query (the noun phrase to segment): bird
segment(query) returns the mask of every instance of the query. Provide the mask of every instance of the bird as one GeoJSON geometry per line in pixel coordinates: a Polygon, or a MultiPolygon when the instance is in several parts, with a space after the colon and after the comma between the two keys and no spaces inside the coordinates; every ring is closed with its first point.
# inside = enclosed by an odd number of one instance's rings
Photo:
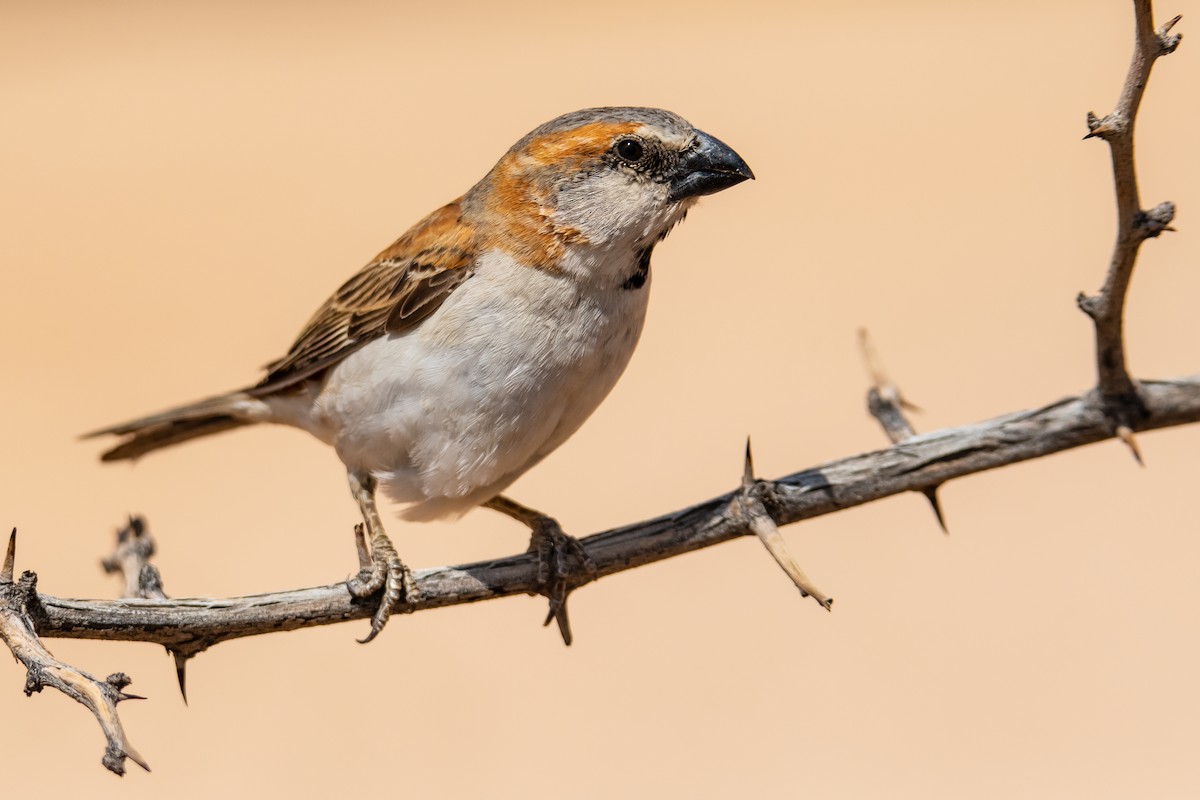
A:
{"type": "Polygon", "coordinates": [[[378,636],[399,600],[419,601],[416,583],[384,529],[375,498],[379,488],[402,508],[400,518],[415,521],[458,517],[479,505],[494,509],[530,527],[530,551],[538,555],[537,583],[566,644],[572,643],[565,599],[575,577],[592,569],[584,550],[552,517],[508,499],[502,491],[568,439],[607,396],[627,366],[642,331],[648,303],[651,253],[700,198],[755,177],[746,162],[729,146],[666,109],[604,106],[575,111],[540,125],[516,142],[472,189],[423,218],[337,289],[309,320],[286,354],[266,366],[264,378],[252,386],[91,432],[85,438],[112,435],[122,438],[100,457],[105,462],[131,460],[171,445],[253,424],[277,423],[305,430],[337,451],[364,522],[356,527],[360,571],[346,581],[352,596],[365,599],[380,594],[364,643],[378,636]]]}

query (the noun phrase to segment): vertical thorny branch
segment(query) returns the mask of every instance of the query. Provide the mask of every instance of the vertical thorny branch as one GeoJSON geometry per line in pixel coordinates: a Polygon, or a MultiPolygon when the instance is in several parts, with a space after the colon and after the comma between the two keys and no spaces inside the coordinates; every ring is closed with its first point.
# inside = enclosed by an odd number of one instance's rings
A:
{"type": "Polygon", "coordinates": [[[1078,306],[1093,319],[1095,327],[1098,382],[1097,389],[1119,435],[1137,452],[1130,433],[1146,416],[1146,408],[1127,369],[1123,330],[1124,303],[1141,242],[1167,231],[1175,210],[1173,203],[1164,202],[1147,211],[1141,207],[1134,157],[1134,133],[1136,118],[1152,67],[1157,59],[1174,51],[1180,43],[1181,35],[1168,33],[1181,18],[1176,16],[1158,29],[1154,28],[1151,0],[1135,0],[1135,47],[1121,95],[1113,112],[1100,119],[1090,112],[1087,116],[1088,138],[1102,138],[1110,145],[1118,216],[1116,241],[1106,279],[1100,293],[1094,296],[1079,295],[1078,306]]]}

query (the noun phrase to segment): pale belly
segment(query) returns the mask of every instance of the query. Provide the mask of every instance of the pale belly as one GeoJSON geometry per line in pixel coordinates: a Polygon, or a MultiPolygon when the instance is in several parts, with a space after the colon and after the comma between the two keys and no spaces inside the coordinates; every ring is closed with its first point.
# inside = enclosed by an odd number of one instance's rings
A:
{"type": "Polygon", "coordinates": [[[402,516],[415,520],[460,514],[495,495],[572,435],[608,394],[627,365],[642,330],[649,289],[587,288],[570,279],[526,268],[492,264],[463,283],[436,313],[410,332],[369,342],[328,372],[324,381],[289,408],[279,408],[278,420],[303,427],[334,446],[347,468],[370,471],[391,498],[408,505],[402,516]]]}

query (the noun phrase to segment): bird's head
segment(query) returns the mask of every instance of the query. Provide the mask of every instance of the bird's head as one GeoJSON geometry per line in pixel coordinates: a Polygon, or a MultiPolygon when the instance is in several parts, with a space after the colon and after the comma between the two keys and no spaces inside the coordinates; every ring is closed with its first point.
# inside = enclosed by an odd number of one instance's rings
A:
{"type": "Polygon", "coordinates": [[[601,258],[620,251],[632,253],[647,249],[666,235],[700,196],[716,192],[754,177],[743,159],[725,144],[670,112],[651,108],[618,107],[588,109],[567,114],[540,126],[519,140],[465,199],[466,206],[475,210],[484,228],[495,232],[485,236],[530,265],[554,269],[568,250],[581,250],[601,258]]]}

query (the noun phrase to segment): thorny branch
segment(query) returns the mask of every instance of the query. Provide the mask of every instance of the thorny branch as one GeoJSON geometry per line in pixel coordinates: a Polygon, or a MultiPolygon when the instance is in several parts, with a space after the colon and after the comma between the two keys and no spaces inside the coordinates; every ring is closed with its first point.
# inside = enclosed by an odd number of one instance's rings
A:
{"type": "MultiPolygon", "coordinates": [[[[1093,392],[970,425],[919,434],[891,447],[822,464],[779,479],[754,481],[752,493],[776,525],[786,525],[910,491],[920,491],[956,478],[1113,438],[1101,399],[1093,392]]],[[[352,597],[343,582],[319,587],[226,599],[188,598],[165,599],[76,600],[40,595],[29,612],[41,636],[153,642],[194,654],[229,639],[369,618],[372,604],[352,597]]],[[[741,489],[657,518],[581,538],[598,578],[755,533],[742,505],[747,490],[741,489]]],[[[397,605],[397,612],[410,612],[536,592],[536,557],[524,553],[490,561],[415,571],[420,602],[397,605]]],[[[1144,382],[1143,389],[1151,415],[1143,430],[1200,422],[1200,375],[1170,380],[1144,382]]]]}
{"type": "MultiPolygon", "coordinates": [[[[748,451],[740,489],[662,517],[585,537],[581,540],[598,578],[746,535],[756,534],[800,590],[828,609],[832,601],[814,587],[785,549],[777,527],[905,492],[921,491],[936,504],[935,489],[949,480],[1119,436],[1133,446],[1132,432],[1200,422],[1200,375],[1137,383],[1128,375],[1121,328],[1124,300],[1140,242],[1166,231],[1175,211],[1170,202],[1141,211],[1133,161],[1133,124],[1153,61],[1177,48],[1181,36],[1168,34],[1178,17],[1155,31],[1149,0],[1134,0],[1137,36],[1134,56],[1116,110],[1102,120],[1088,114],[1089,136],[1106,139],[1111,146],[1118,210],[1118,235],[1106,282],[1097,297],[1079,296],[1079,306],[1095,320],[1098,386],[1088,393],[967,426],[916,435],[904,417],[904,402],[867,348],[873,386],[868,396],[871,410],[893,442],[892,447],[827,463],[772,481],[755,479],[748,451]]],[[[175,655],[182,690],[185,660],[211,646],[235,638],[368,618],[373,610],[369,601],[353,598],[344,581],[322,587],[228,599],[171,599],[166,596],[156,569],[148,563],[154,545],[140,520],[130,520],[105,568],[125,574],[125,598],[111,601],[62,599],[38,594],[32,571],[14,579],[15,530],[0,575],[0,636],[27,670],[26,694],[50,685],[87,706],[98,719],[107,741],[103,765],[121,775],[126,757],[149,769],[127,740],[116,711],[129,679],[120,672],[101,681],[52,657],[38,637],[93,638],[160,643],[175,655]]],[[[421,601],[398,606],[397,611],[414,611],[537,591],[537,564],[528,553],[486,562],[424,570],[414,574],[421,601]]]]}
{"type": "Polygon", "coordinates": [[[1089,111],[1086,122],[1089,132],[1084,138],[1102,138],[1110,145],[1118,217],[1116,241],[1104,286],[1097,296],[1078,295],[1078,306],[1094,320],[1099,391],[1112,417],[1115,430],[1141,461],[1131,433],[1148,412],[1127,369],[1123,333],[1123,311],[1128,288],[1141,242],[1167,231],[1176,211],[1173,202],[1163,202],[1148,211],[1141,209],[1134,159],[1134,132],[1136,117],[1154,62],[1160,57],[1174,52],[1182,38],[1181,34],[1170,35],[1170,31],[1181,18],[1176,16],[1158,29],[1154,28],[1151,0],[1135,0],[1135,48],[1121,94],[1114,112],[1100,119],[1089,111]]]}

